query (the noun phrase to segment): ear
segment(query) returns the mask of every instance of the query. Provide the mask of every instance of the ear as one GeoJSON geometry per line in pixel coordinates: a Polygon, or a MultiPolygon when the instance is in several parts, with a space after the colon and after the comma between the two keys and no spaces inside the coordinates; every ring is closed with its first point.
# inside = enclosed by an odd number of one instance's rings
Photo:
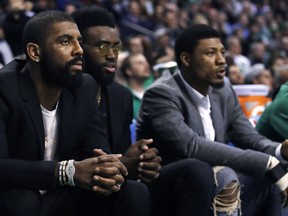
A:
{"type": "Polygon", "coordinates": [[[32,43],[28,43],[26,47],[27,51],[27,54],[31,60],[35,62],[39,62],[40,60],[40,48],[38,44],[32,43]]]}
{"type": "Polygon", "coordinates": [[[132,75],[132,72],[128,67],[125,72],[128,76],[129,77],[133,76],[132,75]]]}
{"type": "Polygon", "coordinates": [[[185,67],[189,67],[190,65],[190,55],[186,52],[181,52],[180,57],[180,61],[181,59],[182,65],[184,65],[185,67]]]}

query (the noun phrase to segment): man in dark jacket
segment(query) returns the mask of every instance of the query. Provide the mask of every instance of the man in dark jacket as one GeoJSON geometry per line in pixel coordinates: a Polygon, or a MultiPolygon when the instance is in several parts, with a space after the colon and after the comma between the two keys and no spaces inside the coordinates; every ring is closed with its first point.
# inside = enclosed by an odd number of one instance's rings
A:
{"type": "Polygon", "coordinates": [[[91,74],[94,78],[97,84],[97,95],[95,99],[97,101],[103,116],[107,131],[107,139],[111,144],[112,153],[122,153],[123,157],[120,159],[127,168],[129,173],[128,178],[135,179],[139,179],[144,182],[149,186],[152,197],[152,214],[156,216],[163,215],[167,216],[172,215],[186,216],[197,215],[207,215],[212,199],[213,177],[213,171],[207,164],[191,159],[160,168],[160,159],[157,149],[148,147],[152,144],[152,140],[141,140],[131,145],[129,125],[131,124],[133,116],[131,93],[124,87],[114,82],[114,76],[117,69],[116,64],[118,54],[121,50],[121,43],[117,29],[112,15],[105,9],[94,7],[80,9],[72,14],[82,35],[83,39],[82,46],[84,50],[85,67],[85,72],[91,74]],[[194,183],[199,186],[194,188],[194,183]]]}
{"type": "Polygon", "coordinates": [[[145,185],[138,182],[124,181],[128,173],[126,167],[119,161],[120,155],[109,155],[109,148],[95,100],[95,83],[92,77],[86,74],[82,74],[83,60],[83,51],[80,45],[81,35],[72,17],[58,11],[46,11],[36,15],[28,21],[23,33],[23,43],[27,60],[16,60],[1,69],[0,82],[0,182],[0,215],[135,215],[149,216],[149,194],[145,185]]]}

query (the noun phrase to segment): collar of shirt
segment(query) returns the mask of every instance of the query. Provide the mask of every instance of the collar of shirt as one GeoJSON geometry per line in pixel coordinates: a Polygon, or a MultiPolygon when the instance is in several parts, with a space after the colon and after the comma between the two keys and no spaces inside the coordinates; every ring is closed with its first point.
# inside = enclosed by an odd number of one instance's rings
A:
{"type": "Polygon", "coordinates": [[[210,112],[211,105],[210,100],[208,95],[206,96],[203,95],[196,90],[188,84],[184,78],[182,76],[180,71],[178,71],[179,74],[183,83],[187,89],[190,96],[193,96],[193,98],[196,98],[197,107],[201,107],[206,110],[210,112]]]}

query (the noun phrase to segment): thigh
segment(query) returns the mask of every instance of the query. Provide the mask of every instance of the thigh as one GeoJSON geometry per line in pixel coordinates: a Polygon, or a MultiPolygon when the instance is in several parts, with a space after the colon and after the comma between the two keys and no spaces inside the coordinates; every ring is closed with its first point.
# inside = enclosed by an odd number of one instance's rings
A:
{"type": "Polygon", "coordinates": [[[121,190],[119,192],[115,193],[111,196],[111,202],[115,204],[110,208],[111,210],[110,215],[113,216],[150,216],[151,212],[151,206],[150,194],[148,189],[145,184],[135,181],[128,180],[121,186],[121,190]]]}
{"type": "Polygon", "coordinates": [[[42,204],[42,216],[61,216],[65,215],[74,216],[90,215],[105,216],[150,216],[150,199],[149,192],[146,186],[142,183],[134,181],[127,181],[122,186],[121,190],[108,196],[99,195],[95,192],[75,187],[63,187],[53,192],[49,192],[43,195],[42,204]]]}
{"type": "Polygon", "coordinates": [[[152,202],[152,207],[153,215],[179,215],[183,216],[190,215],[207,215],[212,202],[213,196],[214,176],[213,171],[210,165],[194,159],[185,159],[163,166],[159,178],[152,182],[151,186],[149,188],[151,192],[152,202]]]}
{"type": "Polygon", "coordinates": [[[7,215],[11,216],[15,215],[20,216],[37,216],[40,214],[40,210],[41,196],[38,190],[34,190],[23,188],[13,188],[15,189],[11,189],[0,192],[0,215],[7,215]]]}
{"type": "Polygon", "coordinates": [[[109,208],[108,204],[109,204],[108,198],[100,195],[92,191],[86,190],[76,187],[60,187],[56,190],[47,192],[42,196],[41,216],[60,216],[66,215],[73,216],[88,215],[92,215],[97,213],[97,216],[107,215],[109,208]]]}
{"type": "Polygon", "coordinates": [[[265,177],[261,180],[253,178],[247,175],[239,174],[239,181],[240,179],[242,194],[241,192],[242,208],[243,216],[280,216],[281,214],[280,193],[277,187],[270,183],[270,181],[265,177]]]}

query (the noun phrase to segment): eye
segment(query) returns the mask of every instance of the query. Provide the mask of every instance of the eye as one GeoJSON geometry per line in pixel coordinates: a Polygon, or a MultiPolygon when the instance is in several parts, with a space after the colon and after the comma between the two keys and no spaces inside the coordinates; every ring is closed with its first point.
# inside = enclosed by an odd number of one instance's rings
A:
{"type": "Polygon", "coordinates": [[[110,46],[109,44],[102,44],[98,45],[98,48],[101,50],[107,50],[111,47],[110,46]]]}
{"type": "Polygon", "coordinates": [[[69,45],[71,43],[70,40],[66,39],[65,39],[61,41],[61,44],[65,45],[69,45]]]}
{"type": "Polygon", "coordinates": [[[212,56],[216,53],[213,51],[208,51],[207,54],[208,56],[212,56]]]}
{"type": "Polygon", "coordinates": [[[121,51],[122,50],[122,46],[120,45],[114,45],[113,48],[113,50],[117,51],[121,51]]]}

